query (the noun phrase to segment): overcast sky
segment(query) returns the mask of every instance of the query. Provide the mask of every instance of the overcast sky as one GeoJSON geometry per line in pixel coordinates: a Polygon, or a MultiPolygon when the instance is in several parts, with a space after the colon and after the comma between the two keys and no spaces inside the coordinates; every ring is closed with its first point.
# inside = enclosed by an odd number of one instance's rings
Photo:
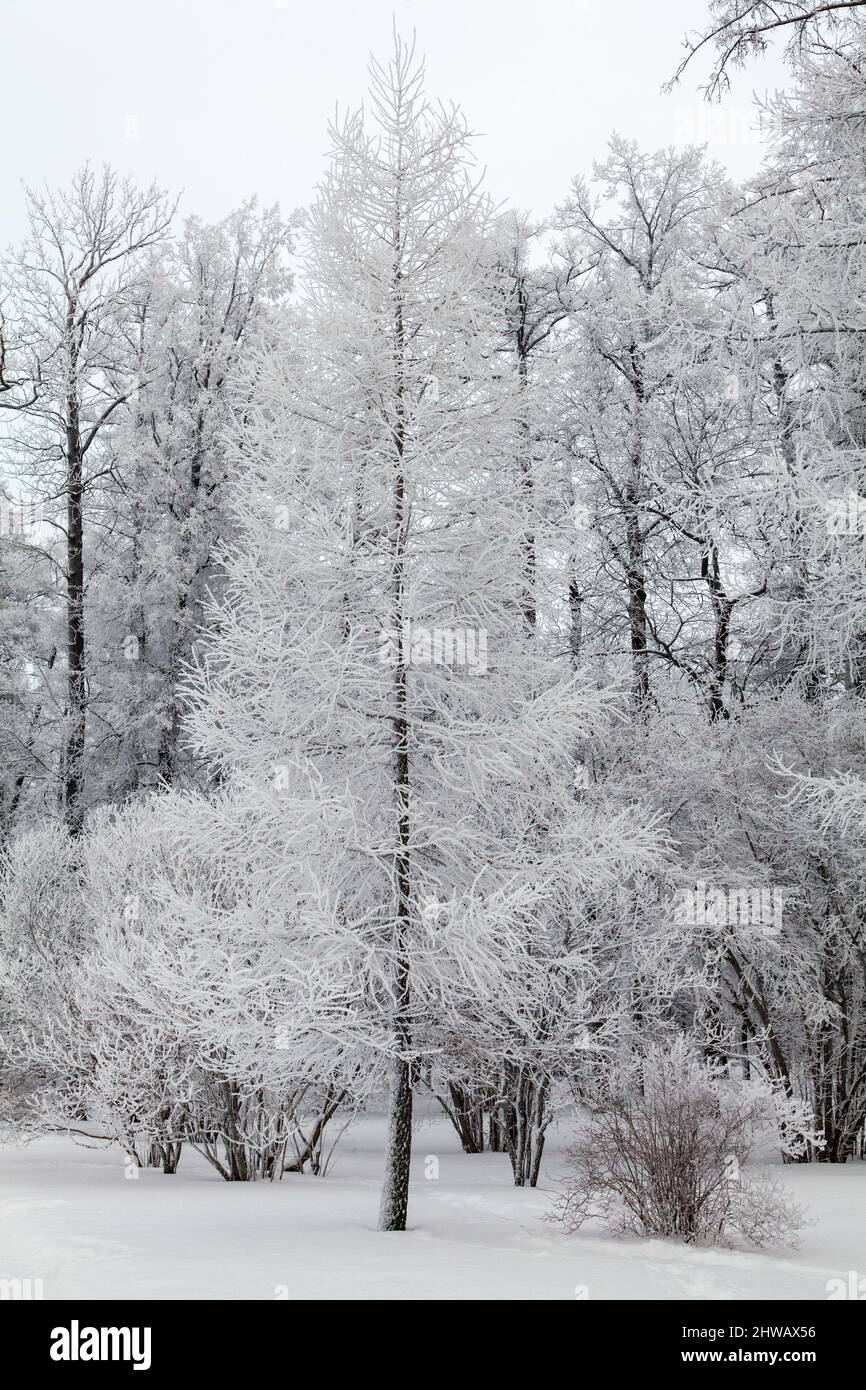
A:
{"type": "Polygon", "coordinates": [[[707,0],[0,0],[0,53],[5,131],[0,180],[0,243],[17,237],[24,231],[20,181],[62,183],[86,157],[183,193],[182,210],[217,219],[253,191],[287,211],[309,201],[327,152],[326,122],[336,102],[355,105],[363,94],[368,52],[389,52],[392,13],[403,33],[417,32],[418,48],[426,54],[429,94],[459,101],[479,136],[476,148],[494,198],[543,214],[562,199],[575,172],[589,172],[613,128],[646,146],[709,141],[711,153],[739,177],[756,168],[761,148],[749,126],[752,91],[769,92],[784,82],[784,69],[772,54],[742,77],[721,110],[703,107],[697,88],[707,66],[696,67],[671,97],[659,93],[678,62],[684,31],[703,26],[707,0]]]}

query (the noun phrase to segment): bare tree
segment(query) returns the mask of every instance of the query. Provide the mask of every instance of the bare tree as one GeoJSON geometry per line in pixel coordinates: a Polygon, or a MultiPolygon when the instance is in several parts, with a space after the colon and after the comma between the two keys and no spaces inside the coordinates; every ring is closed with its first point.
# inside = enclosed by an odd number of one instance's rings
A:
{"type": "Polygon", "coordinates": [[[98,174],[85,163],[67,190],[55,193],[26,189],[29,235],[3,267],[16,328],[13,336],[0,334],[0,381],[18,409],[11,447],[19,469],[53,512],[50,522],[62,538],[62,557],[58,562],[65,602],[66,690],[61,781],[65,821],[74,834],[81,829],[84,812],[84,758],[88,705],[85,617],[85,509],[89,497],[103,496],[111,486],[113,463],[101,446],[106,429],[138,386],[130,325],[135,304],[142,294],[148,252],[166,237],[174,210],[156,184],[141,191],[106,167],[98,174]]]}

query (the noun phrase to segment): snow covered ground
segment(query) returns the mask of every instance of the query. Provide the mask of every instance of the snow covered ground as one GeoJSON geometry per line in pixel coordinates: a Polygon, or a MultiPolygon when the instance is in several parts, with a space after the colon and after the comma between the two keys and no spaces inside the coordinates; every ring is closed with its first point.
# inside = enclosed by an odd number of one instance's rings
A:
{"type": "Polygon", "coordinates": [[[817,1222],[803,1231],[799,1250],[755,1253],[681,1247],[661,1241],[620,1241],[597,1232],[571,1237],[546,1220],[558,1165],[554,1151],[541,1189],[514,1189],[505,1155],[464,1156],[447,1122],[425,1119],[417,1128],[408,1233],[383,1235],[375,1230],[381,1172],[382,1122],[372,1116],[356,1123],[344,1136],[327,1178],[286,1176],[280,1184],[227,1184],[194,1153],[186,1151],[176,1176],[143,1170],[135,1181],[125,1177],[125,1159],[116,1150],[79,1147],[67,1138],[44,1138],[25,1148],[0,1148],[0,1278],[42,1278],[45,1298],[364,1299],[827,1299],[827,1280],[866,1272],[866,1165],[786,1167],[779,1175],[817,1222]],[[438,1178],[425,1178],[430,1157],[438,1159],[438,1178]]]}

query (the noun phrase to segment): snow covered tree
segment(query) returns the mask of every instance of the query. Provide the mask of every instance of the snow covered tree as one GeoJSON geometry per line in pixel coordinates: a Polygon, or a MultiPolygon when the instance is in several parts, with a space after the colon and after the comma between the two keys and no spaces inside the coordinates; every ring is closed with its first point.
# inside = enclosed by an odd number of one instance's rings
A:
{"type": "Polygon", "coordinates": [[[787,563],[791,579],[788,592],[777,588],[770,618],[801,652],[800,661],[815,694],[819,682],[827,690],[838,680],[854,690],[862,687],[866,670],[866,617],[863,561],[866,507],[866,357],[864,353],[864,238],[861,230],[866,202],[862,67],[866,30],[862,21],[838,50],[804,54],[792,92],[778,97],[767,112],[772,151],[758,182],[761,228],[752,227],[765,301],[772,304],[773,382],[779,402],[782,504],[778,524],[787,563]]]}
{"type": "Polygon", "coordinates": [[[93,677],[94,695],[106,731],[99,768],[101,798],[114,799],[158,780],[170,783],[191,773],[181,742],[179,681],[199,632],[204,594],[220,585],[216,553],[226,537],[224,436],[229,420],[229,395],[247,344],[282,303],[291,283],[287,267],[288,229],[277,208],[260,209],[252,199],[214,226],[189,218],[180,234],[153,259],[150,292],[139,317],[139,387],[112,441],[115,470],[122,483],[112,552],[91,591],[91,613],[105,657],[93,677]]]}
{"type": "Polygon", "coordinates": [[[703,259],[707,230],[724,206],[725,183],[697,148],[644,154],[634,143],[613,136],[608,159],[595,166],[593,183],[575,178],[570,196],[557,213],[562,261],[575,271],[561,430],[572,458],[577,489],[583,491],[585,555],[578,557],[579,587],[593,593],[593,624],[603,631],[606,651],[620,632],[631,667],[634,710],[645,717],[652,694],[651,660],[673,663],[684,617],[665,602],[681,572],[681,554],[673,552],[670,521],[676,498],[682,499],[682,478],[670,488],[672,442],[677,432],[669,428],[675,400],[691,386],[695,395],[706,395],[708,380],[697,380],[697,370],[711,351],[708,275],[703,259]],[[621,599],[609,579],[618,575],[621,599]]]}
{"type": "MultiPolygon", "coordinates": [[[[334,160],[306,225],[307,303],[281,353],[269,346],[248,367],[257,386],[238,421],[234,444],[237,541],[226,555],[227,589],[192,697],[192,738],[226,787],[238,787],[252,807],[258,851],[247,886],[269,904],[266,916],[289,933],[294,989],[287,997],[286,1046],[318,1050],[323,1068],[350,1043],[383,1060],[390,1096],[381,1228],[405,1229],[414,1084],[421,1068],[453,1039],[480,1027],[489,1047],[496,1035],[481,1019],[486,998],[510,1024],[512,1049],[538,1022],[534,1010],[558,948],[566,974],[585,969],[585,956],[566,945],[575,900],[595,878],[617,880],[656,851],[657,837],[630,812],[605,822],[574,796],[574,741],[601,728],[619,703],[618,693],[572,677],[569,662],[525,624],[527,503],[519,472],[520,386],[495,349],[501,278],[490,235],[491,209],[469,176],[466,124],[458,111],[429,105],[411,49],[397,39],[391,63],[371,66],[373,130],[355,113],[333,127],[334,160]]],[[[213,814],[202,805],[209,843],[219,844],[213,814]]]]}
{"type": "Polygon", "coordinates": [[[688,36],[684,42],[686,53],[668,87],[673,88],[696,56],[707,50],[715,54],[713,66],[704,88],[708,98],[718,99],[729,89],[731,70],[746,66],[751,58],[764,52],[772,40],[779,36],[785,41],[787,58],[795,61],[804,50],[823,41],[830,46],[853,25],[861,24],[865,0],[710,0],[711,23],[700,33],[688,36]]]}
{"type": "Polygon", "coordinates": [[[86,529],[109,522],[113,510],[105,502],[115,486],[111,453],[103,447],[109,426],[137,385],[135,353],[130,331],[144,288],[148,252],[166,238],[172,214],[164,195],[155,185],[141,191],[106,168],[99,176],[86,164],[64,192],[26,191],[30,232],[20,249],[3,263],[5,314],[14,324],[14,335],[0,347],[3,374],[7,385],[17,380],[10,449],[18,472],[36,498],[45,503],[46,519],[62,540],[57,559],[65,603],[65,704],[60,777],[64,814],[71,830],[80,832],[86,811],[85,756],[89,697],[85,605],[87,580],[86,529]]]}
{"type": "Polygon", "coordinates": [[[0,841],[5,841],[13,832],[24,810],[28,818],[42,814],[56,805],[56,770],[51,760],[43,757],[46,750],[45,726],[51,722],[51,701],[56,691],[50,687],[56,649],[53,640],[54,619],[60,603],[52,567],[34,542],[36,529],[9,526],[9,518],[32,516],[30,504],[0,496],[0,590],[0,747],[2,751],[2,771],[0,775],[0,841]]]}

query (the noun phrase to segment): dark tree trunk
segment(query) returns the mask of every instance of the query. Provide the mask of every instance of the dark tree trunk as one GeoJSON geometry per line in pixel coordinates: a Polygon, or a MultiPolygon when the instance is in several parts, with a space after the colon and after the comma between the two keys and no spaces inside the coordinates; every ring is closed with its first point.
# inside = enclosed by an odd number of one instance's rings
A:
{"type": "Polygon", "coordinates": [[[490,1101],[481,1088],[454,1083],[449,1083],[448,1088],[450,1104],[444,1107],[460,1139],[464,1153],[475,1154],[483,1152],[485,1147],[485,1115],[490,1101]]]}
{"type": "Polygon", "coordinates": [[[647,640],[648,625],[646,608],[647,600],[643,535],[641,534],[637,469],[626,490],[627,596],[630,644],[632,660],[632,686],[634,707],[637,713],[643,714],[648,704],[650,693],[647,640]]]}
{"type": "Polygon", "coordinates": [[[83,766],[86,731],[85,625],[84,611],[83,456],[79,428],[77,399],[67,401],[66,452],[67,531],[66,550],[67,595],[66,600],[67,650],[67,731],[64,753],[64,806],[66,823],[72,836],[80,833],[84,819],[83,788],[83,766]]]}
{"type": "Polygon", "coordinates": [[[384,1181],[379,1214],[380,1231],[402,1231],[406,1229],[412,1138],[413,1072],[411,1060],[411,968],[409,950],[411,895],[409,709],[408,675],[401,643],[409,621],[406,598],[408,513],[404,467],[405,435],[405,331],[403,315],[402,228],[398,203],[394,232],[394,285],[395,415],[393,431],[394,461],[391,592],[393,629],[397,632],[400,649],[394,673],[394,782],[396,795],[397,849],[395,867],[395,922],[392,942],[394,993],[393,1040],[384,1181]]]}
{"type": "Polygon", "coordinates": [[[512,1167],[514,1186],[537,1186],[544,1145],[546,1104],[549,1085],[547,1077],[538,1075],[529,1067],[512,1063],[505,1068],[504,1079],[503,1129],[505,1145],[512,1167]]]}
{"type": "Polygon", "coordinates": [[[718,551],[713,542],[708,542],[701,562],[702,574],[709,588],[714,624],[713,650],[709,686],[709,706],[711,723],[729,718],[729,712],[724,703],[724,691],[727,674],[730,621],[735,601],[729,599],[724,589],[721,578],[718,551]]]}

